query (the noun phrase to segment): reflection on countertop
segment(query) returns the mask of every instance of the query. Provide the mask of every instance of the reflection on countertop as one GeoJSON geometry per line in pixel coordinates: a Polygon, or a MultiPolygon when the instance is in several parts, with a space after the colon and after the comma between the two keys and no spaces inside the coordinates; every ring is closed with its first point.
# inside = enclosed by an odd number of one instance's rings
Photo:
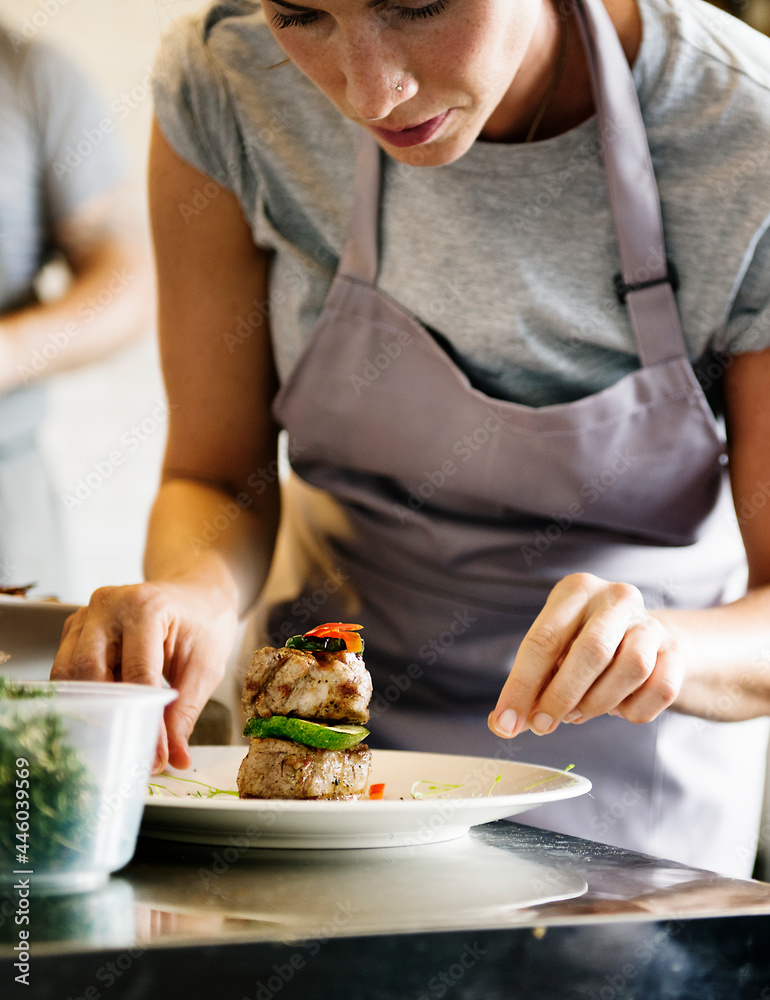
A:
{"type": "Polygon", "coordinates": [[[246,933],[257,938],[287,940],[321,939],[349,935],[432,931],[519,925],[524,914],[553,900],[576,898],[587,891],[587,882],[579,873],[526,858],[471,835],[454,841],[426,846],[356,850],[278,850],[143,844],[130,872],[137,902],[152,912],[146,941],[189,933],[194,924],[196,934],[246,933]],[[179,921],[157,920],[160,914],[178,916],[179,921]]]}
{"type": "MultiPolygon", "coordinates": [[[[349,850],[250,849],[237,845],[193,845],[141,838],[133,862],[98,892],[33,900],[31,928],[39,953],[86,951],[107,947],[140,948],[235,942],[313,941],[362,936],[510,928],[562,926],[609,921],[685,920],[694,917],[770,914],[770,884],[722,877],[716,874],[523,825],[501,821],[474,828],[468,836],[450,842],[414,847],[349,850]]],[[[16,941],[10,898],[0,904],[0,956],[16,941]]]]}
{"type": "Polygon", "coordinates": [[[238,844],[203,846],[142,838],[132,863],[98,892],[75,897],[31,898],[30,986],[16,984],[13,899],[0,906],[0,997],[46,1000],[108,999],[265,1000],[280,993],[281,1000],[433,1000],[441,995],[498,1000],[514,997],[653,1000],[756,1000],[770,994],[770,884],[728,878],[650,857],[501,820],[475,828],[464,839],[417,847],[342,850],[250,849],[238,844]]]}

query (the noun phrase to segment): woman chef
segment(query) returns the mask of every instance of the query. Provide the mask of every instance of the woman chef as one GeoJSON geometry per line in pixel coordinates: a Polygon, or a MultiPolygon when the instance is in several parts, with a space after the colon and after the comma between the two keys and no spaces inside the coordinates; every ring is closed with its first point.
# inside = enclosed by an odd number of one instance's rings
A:
{"type": "Polygon", "coordinates": [[[374,746],[461,752],[575,767],[594,781],[593,795],[536,812],[541,825],[731,873],[748,873],[755,846],[770,696],[770,43],[711,7],[687,0],[584,0],[559,9],[548,0],[229,0],[179,24],[160,55],[151,164],[151,203],[159,276],[162,353],[172,414],[163,480],[151,520],[143,585],[101,588],[68,624],[52,675],[159,683],[162,674],[178,689],[157,764],[187,765],[187,736],[222,670],[240,616],[259,598],[260,642],[275,644],[324,620],[361,621],[375,687],[374,746]],[[280,504],[275,461],[278,428],[286,429],[292,473],[280,504]]]}

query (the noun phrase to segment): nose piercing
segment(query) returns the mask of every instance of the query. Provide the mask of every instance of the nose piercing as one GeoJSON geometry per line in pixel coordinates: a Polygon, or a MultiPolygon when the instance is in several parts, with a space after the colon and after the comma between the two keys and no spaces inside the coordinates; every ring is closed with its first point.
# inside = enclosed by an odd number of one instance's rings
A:
{"type": "Polygon", "coordinates": [[[403,88],[401,85],[397,85],[395,89],[396,89],[397,92],[402,92],[403,88]]]}

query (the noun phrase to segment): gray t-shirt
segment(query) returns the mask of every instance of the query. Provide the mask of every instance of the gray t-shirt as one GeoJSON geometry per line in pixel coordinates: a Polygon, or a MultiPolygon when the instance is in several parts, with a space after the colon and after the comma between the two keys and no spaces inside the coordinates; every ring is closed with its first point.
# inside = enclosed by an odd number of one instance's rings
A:
{"type": "MultiPolygon", "coordinates": [[[[599,391],[639,365],[628,315],[612,290],[620,259],[602,164],[596,119],[592,118],[564,135],[527,145],[478,142],[457,162],[437,168],[410,167],[387,158],[384,176],[379,287],[432,330],[477,387],[495,396],[535,406],[572,400],[599,391]]],[[[343,118],[293,64],[284,64],[256,0],[212,3],[196,16],[181,20],[164,40],[158,60],[155,96],[159,126],[180,156],[236,194],[258,244],[275,252],[271,285],[271,322],[279,376],[287,376],[320,311],[341,253],[351,209],[357,126],[343,118]]],[[[770,40],[699,0],[640,0],[644,38],[633,70],[659,185],[668,253],[679,274],[678,304],[691,360],[770,347],[770,40]]],[[[203,189],[180,213],[203,211],[209,198],[203,189]]]]}

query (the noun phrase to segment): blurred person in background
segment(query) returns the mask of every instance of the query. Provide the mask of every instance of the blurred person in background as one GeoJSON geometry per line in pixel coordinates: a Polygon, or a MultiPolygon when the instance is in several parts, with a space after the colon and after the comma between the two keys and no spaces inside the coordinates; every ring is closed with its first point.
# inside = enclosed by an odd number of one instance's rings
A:
{"type": "Polygon", "coordinates": [[[37,592],[65,595],[66,574],[60,522],[61,502],[55,497],[38,440],[45,413],[46,382],[52,375],[100,360],[150,330],[150,263],[140,235],[127,210],[124,185],[126,166],[116,127],[91,85],[64,54],[36,40],[27,41],[0,25],[0,588],[34,584],[37,592]],[[54,259],[66,265],[67,287],[48,301],[41,290],[40,276],[54,259]]]}

